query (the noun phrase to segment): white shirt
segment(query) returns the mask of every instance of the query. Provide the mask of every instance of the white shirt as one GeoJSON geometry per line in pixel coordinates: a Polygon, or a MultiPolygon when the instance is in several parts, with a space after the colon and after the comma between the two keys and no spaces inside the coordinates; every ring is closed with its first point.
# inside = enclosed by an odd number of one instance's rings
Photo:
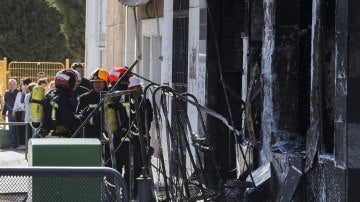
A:
{"type": "Polygon", "coordinates": [[[14,104],[13,111],[24,111],[25,109],[24,103],[21,103],[22,94],[23,93],[19,92],[18,93],[15,100],[14,104]]]}
{"type": "Polygon", "coordinates": [[[25,96],[24,103],[25,112],[25,116],[24,121],[27,122],[31,122],[31,108],[30,101],[31,93],[27,93],[25,96]]]}

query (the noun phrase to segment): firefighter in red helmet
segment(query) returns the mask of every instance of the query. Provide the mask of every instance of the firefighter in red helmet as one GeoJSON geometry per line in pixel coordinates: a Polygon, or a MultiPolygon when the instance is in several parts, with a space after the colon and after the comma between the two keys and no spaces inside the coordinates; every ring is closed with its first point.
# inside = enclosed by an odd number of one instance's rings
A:
{"type": "Polygon", "coordinates": [[[119,67],[113,67],[113,68],[109,75],[109,82],[112,87],[114,86],[117,81],[121,78],[123,78],[122,79],[119,84],[115,90],[127,90],[127,89],[129,82],[129,78],[132,77],[132,73],[130,72],[129,72],[123,77],[127,70],[127,68],[123,66],[119,67]]]}
{"type": "Polygon", "coordinates": [[[77,121],[75,117],[73,108],[71,106],[70,95],[75,85],[76,81],[76,75],[74,71],[70,69],[60,70],[56,75],[55,80],[55,89],[50,91],[45,95],[44,103],[44,120],[41,126],[37,132],[39,136],[48,136],[67,137],[71,137],[72,132],[76,127],[79,122],[77,121]]]}
{"type": "MultiPolygon", "coordinates": [[[[117,115],[118,125],[117,130],[114,134],[114,147],[119,149],[115,152],[116,159],[116,163],[118,171],[123,174],[124,178],[127,182],[130,191],[132,191],[131,185],[135,179],[130,180],[130,168],[131,170],[130,161],[130,155],[129,151],[130,147],[130,138],[128,132],[130,125],[130,118],[128,113],[130,109],[129,99],[125,96],[121,97],[117,97],[112,100],[117,115]]],[[[111,88],[114,88],[116,83],[119,82],[116,86],[116,89],[110,89],[116,91],[120,91],[127,90],[129,82],[129,79],[132,75],[132,73],[127,71],[127,68],[122,66],[123,67],[115,67],[110,71],[109,76],[109,81],[111,88]],[[126,72],[128,73],[125,75],[126,72]]]]}

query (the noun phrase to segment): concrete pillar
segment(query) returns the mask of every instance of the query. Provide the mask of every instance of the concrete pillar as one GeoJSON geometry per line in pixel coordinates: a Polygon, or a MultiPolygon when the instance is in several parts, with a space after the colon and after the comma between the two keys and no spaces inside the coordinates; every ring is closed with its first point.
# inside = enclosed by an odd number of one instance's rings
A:
{"type": "Polygon", "coordinates": [[[107,27],[106,38],[106,68],[109,69],[114,66],[121,65],[125,64],[125,42],[126,20],[126,7],[121,4],[118,0],[107,0],[107,24],[106,29],[107,27]]]}
{"type": "Polygon", "coordinates": [[[260,159],[261,163],[265,163],[270,161],[271,159],[270,145],[271,133],[276,129],[276,125],[274,117],[274,105],[273,100],[274,84],[275,76],[273,72],[273,56],[275,48],[275,32],[274,28],[275,24],[275,0],[264,0],[264,32],[263,37],[262,56],[261,79],[263,86],[263,100],[262,123],[262,133],[263,137],[262,142],[262,148],[260,152],[260,159]]]}

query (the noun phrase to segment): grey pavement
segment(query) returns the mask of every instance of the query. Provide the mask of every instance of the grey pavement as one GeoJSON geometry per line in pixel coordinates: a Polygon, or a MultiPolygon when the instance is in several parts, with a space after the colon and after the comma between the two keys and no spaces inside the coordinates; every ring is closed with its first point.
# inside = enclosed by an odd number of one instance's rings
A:
{"type": "Polygon", "coordinates": [[[25,158],[25,150],[21,149],[18,150],[14,149],[8,149],[0,148],[0,167],[28,167],[28,164],[26,159],[25,158]]]}

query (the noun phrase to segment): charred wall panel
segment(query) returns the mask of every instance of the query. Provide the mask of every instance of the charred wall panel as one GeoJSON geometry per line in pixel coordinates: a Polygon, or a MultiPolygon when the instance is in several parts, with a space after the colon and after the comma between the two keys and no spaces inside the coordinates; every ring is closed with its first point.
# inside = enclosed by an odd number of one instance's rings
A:
{"type": "Polygon", "coordinates": [[[298,95],[299,89],[298,85],[299,81],[299,34],[300,8],[301,4],[300,0],[295,1],[280,0],[276,1],[275,40],[276,48],[274,62],[274,72],[276,75],[276,86],[274,92],[274,105],[275,117],[277,118],[278,130],[275,135],[278,139],[283,138],[287,139],[289,134],[299,132],[299,127],[297,118],[299,102],[298,95]]]}
{"type": "Polygon", "coordinates": [[[349,8],[348,15],[348,20],[349,40],[348,51],[349,59],[347,86],[347,107],[346,111],[348,143],[348,168],[360,168],[360,144],[359,146],[360,138],[360,105],[359,107],[360,99],[360,67],[359,69],[360,61],[360,19],[360,2],[353,0],[348,0],[348,7],[349,8]]]}
{"type": "MultiPolygon", "coordinates": [[[[208,13],[208,27],[207,52],[207,106],[228,118],[230,124],[231,123],[229,110],[222,83],[223,82],[234,92],[240,96],[241,94],[242,54],[242,41],[241,34],[244,30],[244,20],[243,16],[245,12],[245,5],[243,0],[228,0],[224,1],[208,1],[208,5],[211,13],[208,13]],[[221,81],[220,73],[221,68],[223,79],[221,81]],[[213,32],[212,24],[214,26],[215,34],[213,32]]],[[[228,128],[210,116],[207,119],[207,123],[211,140],[215,147],[216,160],[221,167],[221,174],[223,179],[227,179],[235,177],[236,173],[235,167],[235,160],[234,135],[229,132],[228,128]]],[[[234,123],[235,128],[241,129],[241,105],[227,91],[228,95],[231,113],[234,123]]]]}
{"type": "Polygon", "coordinates": [[[300,11],[299,34],[299,68],[298,72],[299,76],[298,91],[298,114],[297,118],[299,130],[300,134],[305,137],[310,124],[310,81],[311,73],[310,75],[311,63],[311,33],[312,11],[312,0],[301,0],[300,11]]]}
{"type": "Polygon", "coordinates": [[[347,108],[348,114],[347,118],[349,123],[360,123],[360,109],[359,105],[360,101],[360,67],[359,69],[360,61],[360,12],[360,1],[353,0],[349,0],[349,65],[348,74],[349,78],[348,83],[349,88],[348,89],[348,103],[347,108]]]}
{"type": "MultiPolygon", "coordinates": [[[[260,70],[262,65],[261,62],[262,35],[263,33],[264,21],[263,0],[255,0],[250,2],[250,17],[249,15],[250,20],[249,25],[250,23],[250,48],[248,58],[249,63],[248,66],[249,70],[248,71],[248,78],[251,79],[251,73],[253,68],[258,64],[259,71],[258,75],[255,75],[254,85],[251,96],[251,109],[255,135],[257,140],[262,139],[261,134],[261,121],[262,105],[263,99],[262,101],[261,91],[260,70]]],[[[259,164],[258,151],[254,149],[254,154],[253,161],[255,166],[259,164]]]]}
{"type": "Polygon", "coordinates": [[[321,68],[322,76],[322,82],[321,86],[322,90],[322,109],[323,123],[322,146],[322,152],[333,154],[334,152],[334,109],[335,87],[335,22],[335,0],[330,0],[321,4],[323,13],[321,14],[322,22],[322,37],[321,50],[317,50],[322,54],[321,68]]]}
{"type": "Polygon", "coordinates": [[[348,15],[348,0],[342,1],[335,1],[335,29],[336,37],[335,43],[336,47],[335,58],[335,98],[334,103],[335,137],[335,163],[344,167],[347,167],[348,163],[348,156],[347,149],[348,145],[347,124],[346,115],[347,117],[347,99],[348,61],[348,24],[349,20],[348,15]]]}
{"type": "Polygon", "coordinates": [[[358,187],[359,187],[360,177],[360,169],[348,169],[347,174],[348,183],[347,190],[348,191],[347,194],[348,197],[347,198],[348,201],[360,201],[360,195],[358,187]]]}
{"type": "MultiPolygon", "coordinates": [[[[250,10],[251,10],[250,15],[251,20],[250,21],[250,41],[249,68],[252,69],[257,64],[260,69],[261,65],[261,57],[262,37],[262,33],[264,25],[263,1],[261,0],[257,0],[255,1],[251,1],[251,5],[250,10]]],[[[255,86],[255,92],[259,87],[260,89],[260,82],[258,81],[259,86],[255,86]]],[[[257,108],[261,108],[260,102],[258,105],[257,103],[257,108]]],[[[247,77],[250,78],[250,75],[247,77]]],[[[251,72],[251,69],[250,71],[247,72],[251,72]]]]}
{"type": "Polygon", "coordinates": [[[327,162],[316,162],[313,168],[306,176],[307,183],[306,190],[307,190],[306,195],[306,201],[346,201],[346,170],[341,168],[336,168],[333,163],[327,162]]]}
{"type": "MultiPolygon", "coordinates": [[[[217,86],[219,85],[219,81],[218,62],[216,49],[217,45],[213,42],[218,39],[216,38],[219,28],[218,24],[219,24],[218,20],[213,19],[210,22],[210,14],[211,13],[207,12],[207,45],[206,43],[207,51],[206,64],[207,68],[206,73],[206,102],[207,106],[211,109],[215,109],[218,103],[218,99],[219,94],[217,86]],[[215,34],[212,32],[215,31],[215,34]]],[[[221,124],[217,120],[210,116],[207,116],[206,121],[208,128],[209,138],[210,144],[216,146],[215,144],[220,136],[219,134],[224,134],[220,127],[215,127],[221,124]]],[[[212,156],[205,152],[204,157],[205,170],[211,178],[209,178],[212,185],[215,187],[217,186],[216,168],[213,166],[212,160],[212,156]]],[[[208,3],[209,9],[211,12],[212,18],[219,15],[219,9],[215,9],[219,7],[219,2],[212,1],[208,3]]],[[[217,159],[214,160],[217,162],[217,159]]]]}

